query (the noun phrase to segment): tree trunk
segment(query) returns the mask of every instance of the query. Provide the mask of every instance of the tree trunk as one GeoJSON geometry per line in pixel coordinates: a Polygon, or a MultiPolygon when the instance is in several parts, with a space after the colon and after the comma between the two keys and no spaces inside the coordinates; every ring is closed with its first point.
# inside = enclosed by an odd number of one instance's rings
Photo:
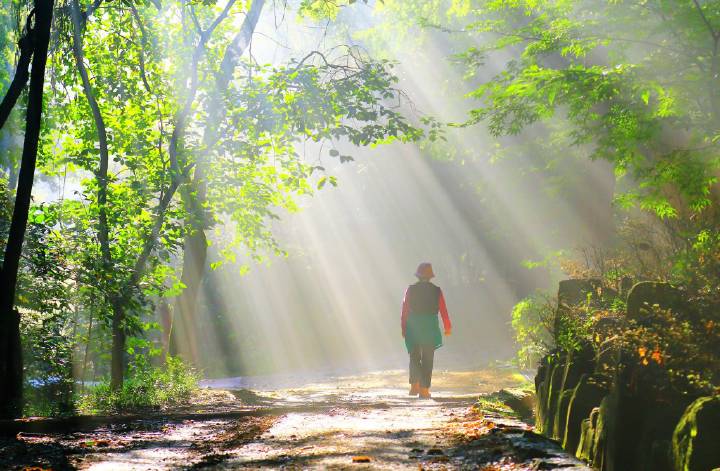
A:
{"type": "Polygon", "coordinates": [[[116,299],[111,302],[113,313],[111,329],[112,333],[111,362],[111,379],[110,384],[111,390],[115,391],[121,388],[124,380],[124,374],[125,366],[124,361],[125,351],[126,333],[123,324],[125,313],[122,299],[116,299]]]}
{"type": "MultiPolygon", "coordinates": [[[[109,160],[109,154],[107,132],[103,117],[89,78],[89,74],[85,65],[82,38],[83,29],[85,24],[78,0],[72,0],[70,4],[70,15],[73,26],[73,53],[78,73],[81,79],[84,94],[91,110],[95,127],[97,132],[99,148],[99,162],[96,177],[98,184],[98,213],[97,234],[102,260],[102,269],[105,274],[110,274],[113,265],[109,239],[109,225],[107,215],[108,174],[109,160]]],[[[106,304],[112,304],[112,333],[113,343],[111,365],[112,365],[111,386],[115,390],[122,385],[123,375],[124,341],[126,333],[117,331],[122,328],[124,312],[122,306],[115,306],[119,302],[110,298],[116,296],[109,290],[113,289],[105,283],[103,287],[106,304]],[[116,348],[120,348],[122,344],[122,349],[118,355],[116,348]]],[[[84,18],[89,18],[87,12],[84,18]]]]}
{"type": "Polygon", "coordinates": [[[150,233],[146,235],[141,253],[135,263],[129,278],[120,288],[118,296],[113,298],[111,302],[113,311],[112,330],[111,389],[117,389],[122,386],[124,371],[124,364],[125,344],[127,335],[124,324],[126,313],[124,307],[132,292],[141,280],[147,268],[147,264],[160,236],[166,212],[179,187],[187,181],[187,167],[184,162],[179,161],[178,148],[187,126],[197,94],[199,85],[198,76],[198,64],[205,51],[206,45],[215,29],[228,15],[236,0],[228,0],[226,6],[207,30],[201,32],[199,41],[193,53],[190,75],[190,86],[183,107],[176,112],[174,117],[175,127],[171,135],[168,147],[168,156],[172,173],[171,184],[159,202],[156,211],[155,219],[150,233]]]}
{"type": "MultiPolygon", "coordinates": [[[[210,225],[203,209],[206,201],[207,187],[205,158],[200,156],[192,179],[190,183],[191,191],[183,192],[183,199],[190,216],[187,222],[193,229],[185,237],[183,265],[181,280],[185,287],[175,304],[172,325],[172,336],[170,340],[170,353],[177,354],[179,345],[187,346],[185,353],[189,355],[191,360],[196,360],[192,338],[195,326],[198,298],[206,267],[208,246],[205,231],[210,225]]],[[[204,147],[208,153],[218,139],[217,133],[218,125],[225,117],[227,111],[223,102],[222,93],[228,86],[241,57],[248,48],[266,0],[253,0],[250,8],[239,31],[228,46],[224,54],[220,70],[217,75],[214,92],[209,97],[208,115],[204,129],[203,140],[204,147]]]]}
{"type": "Polygon", "coordinates": [[[22,412],[22,370],[21,343],[19,329],[19,314],[14,308],[15,295],[20,258],[29,212],[41,125],[44,79],[53,10],[53,0],[35,0],[34,19],[32,34],[34,47],[26,116],[25,132],[22,157],[14,207],[0,280],[0,324],[4,327],[0,342],[0,404],[0,418],[18,417],[22,412]]]}

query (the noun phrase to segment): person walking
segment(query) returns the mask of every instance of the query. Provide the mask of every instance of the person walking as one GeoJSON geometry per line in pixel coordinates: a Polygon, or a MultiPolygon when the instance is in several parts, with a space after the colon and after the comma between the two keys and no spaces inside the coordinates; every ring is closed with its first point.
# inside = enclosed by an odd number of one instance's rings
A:
{"type": "Polygon", "coordinates": [[[430,398],[430,388],[435,350],[442,345],[442,335],[439,327],[438,316],[439,311],[443,323],[445,335],[449,337],[452,328],[443,293],[439,287],[430,282],[434,275],[431,263],[424,262],[419,265],[415,274],[419,281],[409,286],[405,293],[402,305],[401,318],[402,333],[410,359],[409,370],[410,395],[417,395],[421,398],[430,398]]]}

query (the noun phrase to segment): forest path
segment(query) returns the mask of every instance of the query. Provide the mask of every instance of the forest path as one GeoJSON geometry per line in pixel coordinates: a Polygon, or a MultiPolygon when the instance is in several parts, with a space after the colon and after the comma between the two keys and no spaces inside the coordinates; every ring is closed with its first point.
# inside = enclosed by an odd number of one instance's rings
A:
{"type": "MultiPolygon", "coordinates": [[[[207,403],[194,405],[193,413],[208,413],[208,419],[162,420],[156,417],[83,433],[55,436],[24,437],[28,445],[41,452],[44,446],[57,455],[59,446],[63,452],[63,460],[47,459],[53,469],[132,470],[197,469],[265,469],[270,468],[313,469],[483,469],[488,471],[530,469],[588,469],[559,449],[554,443],[532,433],[528,425],[509,415],[473,407],[479,395],[517,386],[524,380],[509,370],[485,369],[473,371],[436,372],[433,381],[433,399],[425,400],[407,396],[405,372],[386,371],[309,381],[295,387],[272,388],[271,384],[252,389],[206,391],[207,403]],[[212,413],[234,410],[249,410],[247,417],[212,417],[212,413]]],[[[240,378],[205,382],[212,386],[233,387],[243,382],[240,378]]]]}

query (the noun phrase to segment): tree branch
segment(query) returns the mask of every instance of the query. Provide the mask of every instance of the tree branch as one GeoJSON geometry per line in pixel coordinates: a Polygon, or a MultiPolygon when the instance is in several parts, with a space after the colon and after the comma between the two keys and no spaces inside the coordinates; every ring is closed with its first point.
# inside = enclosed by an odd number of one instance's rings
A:
{"type": "Polygon", "coordinates": [[[106,127],[98,104],[93,91],[85,64],[82,43],[82,17],[78,0],[72,0],[70,4],[71,18],[73,25],[73,51],[78,72],[81,78],[84,93],[90,107],[98,137],[100,159],[96,175],[98,182],[98,208],[99,212],[98,229],[98,236],[105,269],[110,270],[112,264],[112,260],[109,242],[109,230],[106,210],[107,200],[109,154],[106,127]]]}
{"type": "Polygon", "coordinates": [[[29,79],[29,67],[33,51],[33,46],[31,22],[34,13],[34,9],[28,16],[24,33],[18,42],[18,46],[20,53],[14,77],[0,105],[0,130],[4,125],[29,79]]]}
{"type": "Polygon", "coordinates": [[[692,0],[695,6],[702,19],[709,31],[712,37],[717,40],[719,36],[706,16],[701,6],[697,0],[692,0]]]}

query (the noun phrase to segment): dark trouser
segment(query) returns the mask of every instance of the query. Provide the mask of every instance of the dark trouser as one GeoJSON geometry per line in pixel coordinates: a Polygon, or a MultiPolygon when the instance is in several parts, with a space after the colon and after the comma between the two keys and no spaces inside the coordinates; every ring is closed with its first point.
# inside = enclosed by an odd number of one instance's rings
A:
{"type": "Polygon", "coordinates": [[[410,384],[419,383],[422,388],[429,388],[431,384],[432,371],[435,348],[433,345],[415,345],[410,352],[409,379],[410,384]]]}

